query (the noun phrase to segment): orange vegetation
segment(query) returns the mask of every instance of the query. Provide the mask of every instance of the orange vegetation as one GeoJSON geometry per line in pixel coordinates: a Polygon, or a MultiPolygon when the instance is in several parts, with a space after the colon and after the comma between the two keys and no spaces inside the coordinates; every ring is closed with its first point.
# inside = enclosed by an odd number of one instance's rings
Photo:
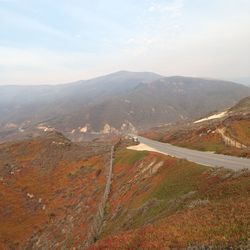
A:
{"type": "Polygon", "coordinates": [[[243,116],[230,116],[224,120],[220,122],[215,121],[211,121],[207,123],[188,125],[183,125],[179,127],[169,126],[171,127],[165,127],[153,128],[147,131],[141,132],[141,135],[151,139],[160,141],[183,147],[204,151],[211,151],[222,154],[225,154],[243,157],[250,157],[250,119],[249,115],[243,116]],[[237,148],[233,146],[229,146],[225,144],[221,135],[215,130],[222,127],[225,128],[226,135],[230,137],[234,140],[249,147],[247,148],[237,148]]]}
{"type": "Polygon", "coordinates": [[[65,139],[54,135],[47,138],[38,138],[23,142],[11,144],[4,144],[0,145],[0,219],[0,249],[15,249],[34,248],[59,249],[63,246],[69,248],[83,245],[87,235],[89,227],[92,221],[92,215],[96,212],[98,204],[102,197],[105,185],[106,177],[104,168],[107,156],[107,152],[103,151],[96,154],[91,148],[78,145],[74,145],[65,139]]]}
{"type": "Polygon", "coordinates": [[[250,119],[243,119],[239,120],[235,120],[231,122],[227,129],[228,134],[233,138],[234,138],[238,139],[236,140],[247,146],[250,146],[250,119]]]}
{"type": "Polygon", "coordinates": [[[103,234],[101,238],[91,249],[169,249],[174,248],[178,249],[193,246],[233,247],[246,244],[250,230],[250,175],[248,171],[236,172],[224,169],[212,169],[195,164],[156,153],[138,152],[123,149],[117,151],[114,170],[112,190],[103,234]],[[161,167],[155,172],[151,171],[159,162],[161,167]]]}

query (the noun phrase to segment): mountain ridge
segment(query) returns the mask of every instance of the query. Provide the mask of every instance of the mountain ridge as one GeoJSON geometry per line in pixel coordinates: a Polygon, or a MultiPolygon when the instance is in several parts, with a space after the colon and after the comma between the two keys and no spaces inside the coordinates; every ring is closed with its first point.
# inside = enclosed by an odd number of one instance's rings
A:
{"type": "Polygon", "coordinates": [[[151,72],[139,72],[119,71],[114,73],[83,81],[79,81],[62,85],[50,86],[46,85],[27,87],[29,86],[0,86],[0,130],[6,129],[10,124],[14,124],[17,130],[37,127],[40,123],[43,126],[52,127],[70,136],[72,131],[79,131],[75,133],[83,134],[87,132],[100,132],[104,131],[109,132],[121,131],[123,128],[135,130],[140,128],[153,126],[171,122],[181,122],[200,117],[210,112],[230,106],[236,102],[250,94],[250,88],[240,84],[224,81],[190,77],[176,76],[165,77],[151,72]]]}

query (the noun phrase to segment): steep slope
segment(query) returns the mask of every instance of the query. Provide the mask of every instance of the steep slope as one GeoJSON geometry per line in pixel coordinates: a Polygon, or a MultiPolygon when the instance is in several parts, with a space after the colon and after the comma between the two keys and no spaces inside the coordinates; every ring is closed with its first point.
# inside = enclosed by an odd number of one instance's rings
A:
{"type": "Polygon", "coordinates": [[[250,108],[250,96],[247,97],[241,100],[235,105],[231,108],[230,109],[229,111],[233,113],[240,113],[245,112],[249,113],[250,111],[249,112],[250,108]]]}
{"type": "Polygon", "coordinates": [[[183,147],[205,151],[213,151],[220,153],[239,156],[250,157],[250,106],[249,97],[246,97],[231,108],[223,112],[223,116],[217,115],[209,117],[218,117],[213,119],[206,118],[190,123],[170,126],[165,126],[157,127],[141,132],[141,135],[152,139],[170,143],[176,145],[183,147]]]}
{"type": "Polygon", "coordinates": [[[119,148],[116,152],[111,195],[106,213],[106,221],[102,236],[91,249],[184,249],[188,247],[212,247],[220,249],[231,247],[246,246],[249,235],[249,192],[250,176],[248,171],[234,172],[223,169],[213,169],[159,154],[145,151],[139,152],[122,148],[119,148]]]}
{"type": "MultiPolygon", "coordinates": [[[[248,248],[249,231],[250,197],[249,190],[250,176],[248,171],[235,172],[219,168],[213,169],[183,160],[155,153],[144,151],[140,152],[126,149],[127,141],[121,140],[114,153],[114,162],[111,186],[111,190],[104,208],[104,221],[101,225],[101,234],[93,238],[96,243],[88,249],[159,249],[195,247],[213,247],[222,248],[229,247],[234,248],[240,246],[248,248]]],[[[107,165],[110,161],[110,143],[73,143],[58,133],[52,132],[47,135],[20,142],[0,144],[0,249],[83,249],[90,233],[103,198],[107,177],[107,165]]]]}
{"type": "Polygon", "coordinates": [[[48,133],[46,136],[38,137],[25,141],[0,144],[0,249],[48,249],[82,247],[87,237],[100,201],[101,202],[106,182],[106,166],[109,162],[110,145],[100,144],[74,144],[58,133],[48,133]]]}

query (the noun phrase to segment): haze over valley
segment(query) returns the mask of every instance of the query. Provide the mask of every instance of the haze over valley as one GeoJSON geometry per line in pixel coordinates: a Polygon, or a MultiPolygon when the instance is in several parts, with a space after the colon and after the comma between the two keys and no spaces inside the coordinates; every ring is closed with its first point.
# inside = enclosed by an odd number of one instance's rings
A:
{"type": "Polygon", "coordinates": [[[206,115],[209,113],[227,108],[231,106],[244,97],[250,95],[250,88],[236,83],[216,80],[177,76],[169,77],[165,77],[152,73],[138,73],[125,71],[121,71],[112,74],[85,81],[80,81],[68,84],[52,86],[38,85],[40,86],[0,86],[0,101],[1,99],[0,119],[2,130],[2,136],[6,130],[7,136],[11,133],[17,133],[21,134],[33,129],[40,130],[55,129],[65,134],[75,140],[81,140],[83,135],[91,133],[104,133],[135,132],[139,129],[143,129],[162,124],[189,121],[206,115]]]}
{"type": "Polygon", "coordinates": [[[123,1],[119,0],[93,1],[63,1],[0,0],[0,52],[0,250],[45,249],[95,250],[202,249],[250,249],[250,56],[249,52],[250,36],[250,2],[245,0],[215,0],[207,1],[167,0],[123,1]]]}

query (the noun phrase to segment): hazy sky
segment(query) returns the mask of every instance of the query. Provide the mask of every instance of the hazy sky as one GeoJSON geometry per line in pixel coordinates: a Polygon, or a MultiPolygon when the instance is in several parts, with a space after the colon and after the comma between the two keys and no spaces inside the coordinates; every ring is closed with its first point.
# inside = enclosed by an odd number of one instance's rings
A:
{"type": "Polygon", "coordinates": [[[7,84],[11,83],[20,84],[53,83],[68,82],[92,77],[120,70],[143,71],[153,71],[165,75],[185,75],[224,78],[250,76],[250,0],[80,0],[0,0],[0,84],[7,84]]]}

